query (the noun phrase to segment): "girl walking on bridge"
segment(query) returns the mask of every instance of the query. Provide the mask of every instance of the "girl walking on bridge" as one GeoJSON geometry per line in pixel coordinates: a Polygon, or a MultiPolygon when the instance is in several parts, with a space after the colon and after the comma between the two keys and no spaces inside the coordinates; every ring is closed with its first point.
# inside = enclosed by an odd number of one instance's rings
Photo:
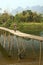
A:
{"type": "Polygon", "coordinates": [[[16,33],[17,28],[17,24],[15,22],[14,26],[14,30],[16,33]]]}

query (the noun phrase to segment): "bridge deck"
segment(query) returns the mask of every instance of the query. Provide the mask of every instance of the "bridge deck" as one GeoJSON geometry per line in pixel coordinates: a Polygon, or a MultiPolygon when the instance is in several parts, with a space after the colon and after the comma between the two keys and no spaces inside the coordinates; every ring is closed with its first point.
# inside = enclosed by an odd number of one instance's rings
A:
{"type": "Polygon", "coordinates": [[[19,31],[16,31],[16,32],[13,30],[8,29],[3,27],[0,27],[0,30],[4,30],[9,32],[13,34],[14,35],[20,36],[21,37],[33,39],[41,41],[43,41],[43,37],[34,35],[23,33],[19,31]]]}

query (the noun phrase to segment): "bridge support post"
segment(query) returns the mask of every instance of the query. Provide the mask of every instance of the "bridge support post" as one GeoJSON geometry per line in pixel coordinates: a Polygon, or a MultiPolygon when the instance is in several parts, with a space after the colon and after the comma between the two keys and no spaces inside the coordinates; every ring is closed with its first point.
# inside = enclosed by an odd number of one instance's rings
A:
{"type": "Polygon", "coordinates": [[[4,43],[3,47],[5,48],[6,38],[6,32],[4,32],[4,43]]]}
{"type": "Polygon", "coordinates": [[[9,42],[8,46],[8,50],[9,56],[11,56],[11,52],[10,45],[10,34],[9,32],[8,39],[8,44],[9,42]]]}
{"type": "Polygon", "coordinates": [[[41,51],[42,41],[40,41],[40,50],[39,61],[39,65],[41,65],[41,51]]]}
{"type": "Polygon", "coordinates": [[[20,53],[19,55],[20,51],[19,45],[18,36],[17,38],[17,42],[18,54],[18,63],[20,60],[20,56],[19,58],[20,53]]]}
{"type": "Polygon", "coordinates": [[[32,49],[35,59],[36,57],[36,53],[34,47],[34,39],[30,39],[32,40],[32,45],[30,45],[32,49]]]}
{"type": "Polygon", "coordinates": [[[23,52],[25,52],[25,44],[24,46],[25,41],[21,43],[23,48],[23,52]]]}

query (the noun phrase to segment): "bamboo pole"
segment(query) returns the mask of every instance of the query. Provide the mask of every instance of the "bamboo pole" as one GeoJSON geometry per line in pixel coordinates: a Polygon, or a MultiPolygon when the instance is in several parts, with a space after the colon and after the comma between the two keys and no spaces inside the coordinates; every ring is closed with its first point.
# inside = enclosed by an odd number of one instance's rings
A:
{"type": "Polygon", "coordinates": [[[9,32],[8,39],[8,44],[9,50],[8,48],[9,56],[11,55],[10,44],[10,34],[9,32]]]}
{"type": "Polygon", "coordinates": [[[29,45],[32,49],[33,53],[35,56],[36,58],[36,55],[34,47],[34,39],[30,39],[33,41],[31,43],[33,44],[29,45]]]}
{"type": "Polygon", "coordinates": [[[6,32],[4,32],[4,43],[3,47],[5,48],[6,40],[6,32]]]}
{"type": "Polygon", "coordinates": [[[21,43],[22,49],[19,53],[20,54],[24,52],[25,52],[25,44],[24,46],[25,40],[24,43],[22,37],[21,40],[22,38],[20,45],[21,43]]]}
{"type": "Polygon", "coordinates": [[[19,43],[18,36],[17,38],[17,42],[18,54],[18,61],[20,61],[19,53],[20,53],[19,43]]]}
{"type": "Polygon", "coordinates": [[[36,55],[34,47],[34,39],[32,39],[32,45],[31,45],[33,52],[33,53],[36,57],[36,55]]]}
{"type": "Polygon", "coordinates": [[[40,50],[39,61],[39,65],[41,65],[41,49],[42,41],[40,41],[40,50]]]}

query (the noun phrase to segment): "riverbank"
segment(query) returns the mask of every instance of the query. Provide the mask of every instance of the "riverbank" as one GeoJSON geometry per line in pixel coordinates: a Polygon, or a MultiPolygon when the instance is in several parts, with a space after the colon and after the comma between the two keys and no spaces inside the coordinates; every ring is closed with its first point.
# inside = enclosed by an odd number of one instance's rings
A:
{"type": "Polygon", "coordinates": [[[43,31],[43,23],[35,23],[31,22],[33,23],[22,22],[22,23],[17,24],[17,29],[21,31],[22,32],[30,34],[39,35],[41,34],[39,33],[43,31]]]}

